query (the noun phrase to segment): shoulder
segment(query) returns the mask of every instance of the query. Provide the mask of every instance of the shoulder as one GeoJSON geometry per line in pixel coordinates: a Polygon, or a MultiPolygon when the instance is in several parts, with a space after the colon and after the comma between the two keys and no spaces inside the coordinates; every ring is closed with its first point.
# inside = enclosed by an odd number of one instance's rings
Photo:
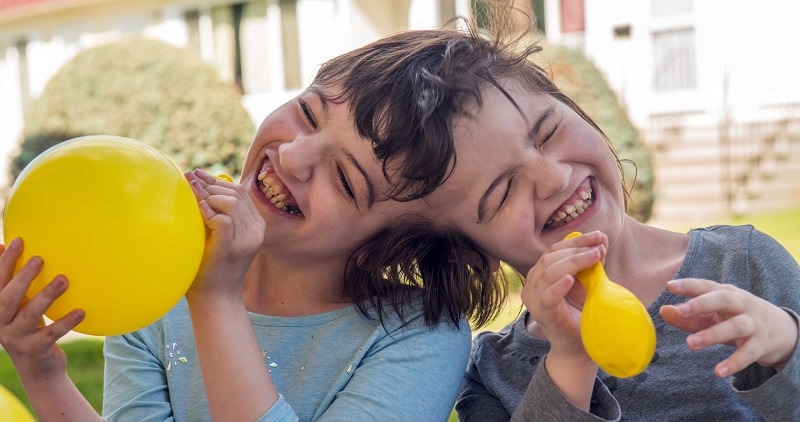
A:
{"type": "Polygon", "coordinates": [[[692,229],[690,233],[692,240],[698,248],[724,255],[737,255],[747,257],[757,257],[761,255],[787,254],[785,248],[776,240],[767,234],[749,225],[718,225],[692,229]]]}
{"type": "Polygon", "coordinates": [[[690,229],[690,235],[700,237],[702,238],[704,242],[723,243],[727,243],[736,240],[745,240],[751,236],[753,232],[757,231],[753,226],[748,224],[749,225],[715,225],[690,229]]]}
{"type": "Polygon", "coordinates": [[[408,293],[407,299],[395,305],[388,301],[381,302],[383,319],[381,320],[371,304],[367,306],[367,323],[371,324],[385,336],[384,341],[394,342],[401,341],[422,341],[428,343],[434,343],[445,350],[450,347],[466,348],[467,353],[472,341],[471,327],[465,318],[461,317],[457,325],[453,324],[449,319],[443,316],[437,323],[432,325],[426,324],[423,308],[423,297],[420,289],[410,289],[408,293]]]}
{"type": "Polygon", "coordinates": [[[187,341],[187,335],[189,340],[193,341],[191,320],[185,299],[181,299],[173,308],[160,318],[152,323],[135,331],[117,336],[111,336],[106,338],[106,343],[110,344],[118,343],[136,347],[144,347],[156,350],[160,350],[166,342],[165,338],[169,335],[187,341]]]}

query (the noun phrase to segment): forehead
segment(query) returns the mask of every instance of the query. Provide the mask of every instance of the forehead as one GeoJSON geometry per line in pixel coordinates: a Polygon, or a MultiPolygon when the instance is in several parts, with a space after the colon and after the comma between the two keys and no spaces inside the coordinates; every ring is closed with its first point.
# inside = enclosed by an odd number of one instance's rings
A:
{"type": "Polygon", "coordinates": [[[485,88],[482,95],[483,105],[472,104],[469,108],[469,115],[454,119],[453,135],[456,152],[456,164],[452,175],[434,195],[430,202],[444,214],[452,208],[458,208],[461,213],[466,209],[477,209],[477,203],[481,196],[495,178],[503,172],[513,171],[515,166],[522,165],[518,152],[531,142],[531,132],[538,120],[544,115],[548,115],[559,102],[546,94],[532,93],[514,85],[506,87],[506,91],[511,98],[494,87],[485,88]]]}

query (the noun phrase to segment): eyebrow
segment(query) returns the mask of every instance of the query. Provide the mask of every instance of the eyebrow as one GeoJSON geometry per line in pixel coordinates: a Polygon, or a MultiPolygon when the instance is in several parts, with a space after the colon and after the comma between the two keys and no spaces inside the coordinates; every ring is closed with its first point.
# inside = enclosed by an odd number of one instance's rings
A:
{"type": "Polygon", "coordinates": [[[325,120],[328,121],[329,119],[329,108],[328,99],[319,87],[313,86],[309,86],[307,91],[317,96],[320,101],[325,120]]]}
{"type": "MultiPolygon", "coordinates": [[[[369,209],[374,205],[376,196],[374,186],[366,171],[352,153],[340,146],[339,149],[351,163],[362,175],[365,180],[367,187],[367,208],[369,209]]],[[[322,107],[325,120],[329,121],[329,100],[319,87],[315,86],[310,86],[306,89],[315,95],[319,98],[322,107]]]]}
{"type": "Polygon", "coordinates": [[[363,167],[353,154],[346,150],[342,148],[340,148],[343,153],[351,163],[362,175],[366,181],[367,189],[367,209],[371,208],[375,202],[375,189],[373,184],[367,173],[363,167]]]}

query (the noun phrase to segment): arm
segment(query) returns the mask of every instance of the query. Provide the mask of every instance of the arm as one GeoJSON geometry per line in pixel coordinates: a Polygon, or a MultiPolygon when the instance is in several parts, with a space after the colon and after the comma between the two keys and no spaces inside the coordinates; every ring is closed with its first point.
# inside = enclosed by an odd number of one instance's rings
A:
{"type": "Polygon", "coordinates": [[[738,348],[735,353],[718,364],[714,371],[719,375],[726,373],[732,375],[732,385],[738,394],[767,420],[793,420],[800,417],[800,403],[796,399],[800,393],[800,351],[797,316],[800,311],[800,268],[792,256],[774,239],[751,228],[746,246],[746,257],[735,260],[740,266],[730,265],[726,283],[735,283],[738,287],[718,284],[707,280],[688,279],[675,282],[669,289],[692,297],[684,308],[666,307],[661,310],[666,321],[692,334],[686,340],[691,349],[705,348],[716,341],[734,345],[738,348]],[[719,310],[708,317],[697,315],[701,308],[719,310]],[[723,305],[714,305],[715,300],[732,301],[723,305]]]}
{"type": "Polygon", "coordinates": [[[620,420],[620,407],[609,391],[599,380],[595,380],[589,413],[577,407],[569,401],[555,385],[544,368],[540,356],[544,357],[548,347],[544,340],[530,338],[524,331],[525,313],[520,319],[503,329],[500,333],[482,334],[476,338],[470,362],[456,407],[461,421],[559,421],[563,420],[578,421],[620,420]]]}
{"type": "Polygon", "coordinates": [[[501,356],[510,353],[506,348],[516,351],[529,347],[524,338],[513,337],[504,338],[497,351],[485,354],[487,362],[481,362],[481,343],[476,345],[457,407],[461,420],[596,420],[600,418],[614,420],[620,417],[619,406],[609,392],[597,379],[598,368],[585,352],[580,335],[580,307],[585,295],[581,287],[574,288],[576,279],[571,275],[600,261],[604,255],[608,239],[602,233],[594,232],[552,245],[529,272],[521,294],[523,303],[530,313],[524,321],[518,321],[520,328],[511,328],[509,333],[519,332],[523,335],[549,340],[550,348],[545,358],[538,362],[532,371],[524,367],[514,368],[518,361],[500,360],[501,356]],[[481,375],[491,378],[487,389],[481,375]],[[508,342],[519,342],[510,347],[508,342]],[[521,377],[528,378],[516,382],[521,377]]]}
{"type": "Polygon", "coordinates": [[[67,279],[60,275],[27,302],[24,296],[34,278],[41,271],[43,263],[39,257],[32,258],[14,275],[14,270],[23,248],[21,239],[13,239],[6,250],[0,246],[0,319],[0,342],[9,355],[18,373],[33,408],[40,421],[82,421],[101,420],[98,414],[77,389],[66,373],[67,360],[65,355],[55,342],[83,320],[85,314],[80,310],[74,310],[48,326],[44,325],[43,314],[50,306],[67,288],[67,279]]]}
{"type": "Polygon", "coordinates": [[[527,275],[526,282],[521,293],[522,302],[530,312],[530,320],[525,323],[530,335],[549,339],[551,348],[544,362],[543,368],[555,385],[573,405],[588,412],[598,368],[588,355],[583,347],[580,331],[580,307],[585,297],[585,292],[576,281],[574,274],[602,260],[605,254],[608,240],[603,233],[593,232],[554,244],[546,251],[527,275]]]}
{"type": "Polygon", "coordinates": [[[597,403],[590,405],[589,412],[576,406],[565,398],[545,369],[546,365],[540,363],[519,405],[515,410],[510,421],[561,421],[565,420],[574,421],[621,421],[621,408],[609,390],[596,378],[593,385],[592,401],[597,403]]]}
{"type": "Polygon", "coordinates": [[[242,284],[246,272],[263,240],[266,225],[241,186],[219,180],[201,171],[186,174],[198,199],[201,213],[209,230],[204,256],[198,273],[186,296],[189,309],[210,412],[214,420],[255,420],[266,413],[280,398],[269,374],[242,298],[242,284]],[[230,350],[238,350],[237,359],[231,359],[230,350]]]}

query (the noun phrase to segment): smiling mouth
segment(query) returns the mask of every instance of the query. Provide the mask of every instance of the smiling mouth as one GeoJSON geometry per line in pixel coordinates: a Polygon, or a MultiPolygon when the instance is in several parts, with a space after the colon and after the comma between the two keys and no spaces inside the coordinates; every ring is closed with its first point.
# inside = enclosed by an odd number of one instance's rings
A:
{"type": "Polygon", "coordinates": [[[271,203],[278,209],[291,215],[301,215],[302,213],[290,192],[283,184],[275,172],[268,158],[264,163],[261,170],[258,175],[258,185],[260,190],[271,203]]]}
{"type": "Polygon", "coordinates": [[[588,178],[583,182],[572,196],[559,207],[550,217],[544,227],[547,229],[551,229],[559,227],[568,223],[576,218],[586,211],[593,203],[594,199],[592,186],[588,178]]]}

